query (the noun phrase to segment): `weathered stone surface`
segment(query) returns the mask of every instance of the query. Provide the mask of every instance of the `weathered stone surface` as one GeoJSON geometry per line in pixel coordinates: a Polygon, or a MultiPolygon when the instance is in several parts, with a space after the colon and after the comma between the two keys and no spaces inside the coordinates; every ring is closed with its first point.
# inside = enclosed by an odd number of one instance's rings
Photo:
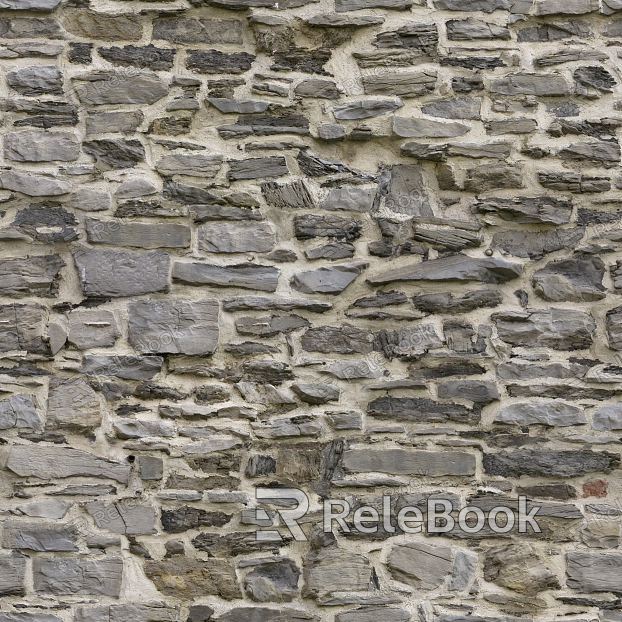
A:
{"type": "Polygon", "coordinates": [[[172,277],[174,281],[194,285],[212,285],[274,292],[277,288],[279,272],[277,268],[252,264],[241,264],[225,266],[221,266],[203,263],[189,263],[175,262],[173,266],[172,277]]]}
{"type": "Polygon", "coordinates": [[[534,273],[532,277],[532,284],[536,293],[543,299],[556,302],[565,301],[579,302],[600,300],[605,297],[606,291],[602,281],[605,271],[605,265],[599,257],[586,257],[578,256],[565,260],[552,261],[542,269],[534,273]]]}
{"type": "Polygon", "coordinates": [[[217,559],[202,560],[186,558],[176,558],[164,561],[155,561],[147,560],[145,564],[145,574],[162,594],[177,598],[190,598],[214,595],[228,599],[241,598],[240,589],[236,583],[235,570],[232,564],[228,561],[217,559]]]}
{"type": "Polygon", "coordinates": [[[609,348],[613,350],[618,350],[622,349],[622,307],[617,307],[606,312],[606,328],[609,348]]]}
{"type": "MultiPolygon", "coordinates": [[[[0,352],[19,351],[24,351],[31,354],[48,355],[50,351],[49,341],[44,336],[48,316],[46,308],[39,305],[30,305],[11,304],[7,305],[0,305],[0,319],[3,323],[0,327],[0,352]]],[[[11,291],[4,295],[11,295],[11,291]]]]}
{"type": "Polygon", "coordinates": [[[497,386],[494,382],[473,380],[447,380],[440,383],[437,388],[439,398],[448,399],[460,399],[469,400],[475,403],[487,404],[500,398],[497,386]]]}
{"type": "Polygon", "coordinates": [[[63,75],[58,66],[29,66],[6,74],[6,78],[9,85],[12,89],[23,95],[63,95],[63,75]]]}
{"type": "Polygon", "coordinates": [[[555,229],[542,232],[510,231],[494,234],[491,247],[517,257],[527,257],[531,259],[539,259],[549,253],[565,248],[573,248],[583,237],[586,231],[582,226],[566,229],[555,229]]]}
{"type": "Polygon", "coordinates": [[[119,557],[105,557],[97,559],[84,559],[68,557],[51,557],[33,559],[33,568],[34,588],[37,593],[44,594],[66,595],[73,594],[84,595],[88,594],[118,597],[120,593],[123,570],[123,560],[119,557]]]}
{"type": "Polygon", "coordinates": [[[469,132],[471,128],[465,124],[457,122],[450,123],[431,120],[423,118],[409,118],[393,116],[393,132],[396,136],[404,138],[421,138],[425,137],[442,138],[462,136],[469,132]]]}
{"type": "Polygon", "coordinates": [[[10,190],[20,192],[29,196],[54,196],[66,194],[70,192],[72,187],[70,183],[65,181],[60,181],[46,177],[37,176],[10,170],[5,170],[0,172],[0,187],[10,190]]]}
{"type": "Polygon", "coordinates": [[[68,314],[68,326],[67,337],[68,341],[78,349],[83,350],[96,347],[109,347],[113,346],[120,335],[114,315],[111,311],[94,309],[77,309],[68,314]]]}
{"type": "Polygon", "coordinates": [[[142,35],[142,29],[139,16],[134,14],[119,14],[113,15],[105,13],[100,13],[87,9],[76,9],[67,13],[63,25],[64,29],[70,33],[82,38],[109,41],[123,40],[138,41],[142,35]]]}
{"type": "Polygon", "coordinates": [[[506,313],[496,313],[491,316],[496,325],[499,338],[515,346],[533,347],[534,345],[545,346],[558,350],[567,350],[586,349],[592,342],[592,334],[596,327],[595,321],[591,315],[582,311],[567,309],[550,308],[546,310],[533,310],[517,311],[506,313]]]}
{"type": "Polygon", "coordinates": [[[68,379],[56,378],[51,379],[48,393],[46,429],[54,430],[59,428],[77,431],[83,431],[97,427],[101,424],[102,416],[100,402],[98,395],[82,377],[68,379]]]}
{"type": "Polygon", "coordinates": [[[503,407],[495,417],[495,422],[519,425],[527,425],[540,424],[550,426],[566,426],[583,424],[587,422],[583,409],[560,401],[540,401],[517,403],[503,407]]]}
{"type": "Polygon", "coordinates": [[[168,92],[168,88],[161,78],[155,73],[128,71],[98,71],[82,77],[74,87],[75,92],[82,103],[88,105],[121,104],[152,104],[164,97],[168,92]]]}
{"type": "Polygon", "coordinates": [[[440,259],[432,260],[396,269],[374,276],[368,277],[367,281],[373,285],[380,285],[398,281],[422,280],[427,281],[479,281],[489,283],[501,283],[517,278],[521,273],[523,267],[518,264],[499,259],[483,258],[474,258],[459,254],[440,259]]]}
{"type": "Polygon", "coordinates": [[[256,296],[241,296],[237,297],[227,297],[222,300],[224,311],[291,311],[297,309],[302,309],[314,312],[322,313],[332,308],[332,303],[311,299],[281,298],[271,298],[256,296]]]}
{"type": "Polygon", "coordinates": [[[516,591],[531,594],[550,589],[559,588],[560,584],[558,579],[545,565],[532,547],[526,544],[518,545],[511,544],[506,546],[491,548],[486,553],[484,564],[484,575],[485,579],[503,587],[516,591]]]}
{"type": "Polygon", "coordinates": [[[369,212],[372,210],[376,193],[376,188],[354,188],[344,188],[332,189],[327,197],[321,204],[322,209],[333,211],[350,211],[369,212]]]}
{"type": "Polygon", "coordinates": [[[421,110],[425,114],[437,117],[452,119],[479,119],[480,115],[482,98],[471,98],[465,97],[461,98],[450,99],[424,105],[421,110]]]}
{"type": "Polygon", "coordinates": [[[264,178],[272,178],[286,175],[289,171],[285,159],[280,156],[272,156],[274,157],[256,158],[251,158],[244,160],[231,160],[229,163],[229,170],[226,177],[231,181],[264,178]]]}
{"type": "Polygon", "coordinates": [[[387,558],[387,566],[393,579],[407,584],[420,590],[430,590],[440,587],[451,572],[453,567],[453,552],[451,548],[443,546],[436,546],[425,543],[416,543],[412,542],[395,546],[391,549],[387,558]]]}
{"type": "Polygon", "coordinates": [[[578,592],[588,593],[595,592],[619,591],[620,581],[620,567],[622,563],[622,556],[616,553],[603,553],[577,551],[566,554],[566,586],[578,592]]]}
{"type": "Polygon", "coordinates": [[[26,578],[26,565],[27,557],[20,555],[12,554],[10,555],[4,555],[0,556],[0,568],[2,571],[0,574],[0,594],[3,596],[24,596],[26,592],[25,580],[26,578]]]}
{"type": "Polygon", "coordinates": [[[121,378],[133,380],[150,380],[161,370],[163,362],[162,357],[154,356],[114,356],[92,355],[83,356],[82,372],[88,375],[97,376],[115,376],[121,378]]]}
{"type": "Polygon", "coordinates": [[[341,95],[341,91],[335,82],[330,81],[317,78],[309,78],[299,83],[294,90],[295,95],[302,97],[308,97],[326,99],[338,99],[341,95]]]}
{"type": "Polygon", "coordinates": [[[574,143],[562,149],[558,152],[558,156],[563,160],[582,161],[587,161],[596,164],[600,163],[607,166],[620,161],[621,153],[620,148],[617,142],[597,141],[599,142],[586,142],[574,143]]]}
{"type": "Polygon", "coordinates": [[[204,177],[215,177],[221,167],[223,159],[222,156],[216,155],[209,156],[198,154],[187,155],[183,154],[176,154],[160,158],[156,164],[156,170],[161,174],[167,176],[180,175],[188,175],[204,177]]]}
{"type": "Polygon", "coordinates": [[[442,10],[469,11],[480,11],[490,13],[498,9],[503,9],[507,10],[511,8],[511,3],[507,0],[435,0],[434,4],[435,8],[442,10]]]}
{"type": "Polygon", "coordinates": [[[291,602],[298,593],[298,581],[301,573],[296,564],[291,559],[286,559],[273,563],[258,564],[244,578],[244,591],[251,599],[257,602],[291,602]]]}
{"type": "Polygon", "coordinates": [[[212,298],[195,301],[183,301],[151,300],[133,301],[128,304],[129,325],[128,340],[134,349],[142,353],[166,353],[207,356],[213,353],[218,343],[218,302],[212,298]]]}
{"type": "Polygon", "coordinates": [[[319,293],[328,294],[339,294],[345,289],[367,268],[369,264],[365,262],[350,263],[332,266],[326,266],[310,271],[295,274],[291,281],[291,286],[294,290],[309,294],[315,294],[319,293]]]}
{"type": "MultiPolygon", "coordinates": [[[[436,71],[414,72],[385,72],[377,74],[364,75],[362,78],[364,93],[368,95],[376,95],[399,96],[404,98],[417,97],[425,95],[434,91],[438,77],[436,71]]],[[[390,103],[394,106],[393,110],[387,110],[390,112],[402,106],[401,102],[388,102],[386,105],[390,103]]],[[[357,104],[361,106],[366,102],[356,102],[351,105],[357,104]]],[[[369,65],[371,61],[369,59],[364,64],[369,65]]],[[[356,118],[366,118],[364,117],[353,117],[356,118]]]]}
{"type": "Polygon", "coordinates": [[[85,296],[109,296],[113,297],[134,296],[168,290],[168,275],[170,264],[170,257],[165,251],[156,251],[145,253],[130,251],[108,250],[100,250],[81,248],[74,253],[74,260],[78,269],[82,291],[85,296]]]}
{"type": "Polygon", "coordinates": [[[191,232],[189,226],[178,224],[158,224],[131,222],[103,221],[86,217],[85,222],[88,241],[92,244],[101,244],[148,249],[165,248],[186,248],[190,246],[191,232]]]}
{"type": "Polygon", "coordinates": [[[484,472],[491,475],[501,475],[505,477],[518,477],[522,475],[565,478],[574,477],[593,472],[601,472],[608,473],[612,470],[619,467],[620,455],[608,452],[594,452],[590,450],[567,450],[561,451],[549,450],[521,449],[511,452],[502,452],[494,454],[484,454],[483,459],[484,472]]]}
{"type": "Polygon", "coordinates": [[[430,477],[449,476],[447,475],[460,476],[474,475],[475,470],[475,458],[473,454],[461,452],[446,452],[438,453],[418,450],[394,449],[370,449],[356,448],[345,451],[343,459],[343,465],[346,471],[356,473],[375,472],[388,473],[398,475],[411,475],[424,472],[430,477]]]}
{"type": "Polygon", "coordinates": [[[464,190],[475,193],[481,193],[497,189],[510,189],[523,187],[523,175],[520,165],[497,164],[486,167],[471,168],[467,170],[464,186],[464,190]]]}
{"type": "MultiPolygon", "coordinates": [[[[175,622],[179,616],[176,607],[168,605],[161,601],[151,601],[153,602],[128,604],[116,603],[99,607],[92,608],[80,607],[76,608],[76,622],[83,622],[126,622],[133,619],[137,622],[175,622]]],[[[194,622],[204,622],[201,620],[191,621],[194,622]]]]}
{"type": "Polygon", "coordinates": [[[470,423],[477,421],[480,417],[477,413],[459,404],[451,403],[439,404],[427,398],[404,398],[387,396],[378,398],[369,403],[367,407],[367,415],[397,422],[409,421],[414,422],[447,422],[470,423]]]}
{"type": "Polygon", "coordinates": [[[103,501],[94,501],[86,504],[86,509],[93,518],[96,525],[99,529],[110,531],[115,533],[132,535],[156,533],[155,522],[156,515],[153,507],[141,505],[132,502],[107,504],[103,501]]]}
{"type": "Polygon", "coordinates": [[[572,211],[572,202],[560,200],[550,197],[517,197],[512,199],[498,198],[492,198],[481,200],[474,204],[473,210],[482,213],[492,213],[497,214],[506,220],[523,223],[563,224],[569,222],[572,211]]]}
{"type": "Polygon", "coordinates": [[[501,40],[510,40],[510,33],[507,27],[499,26],[493,23],[480,21],[470,17],[464,20],[449,20],[446,22],[447,38],[452,41],[462,41],[496,39],[501,40]]]}
{"type": "Polygon", "coordinates": [[[87,476],[112,479],[122,483],[127,483],[129,476],[129,466],[121,463],[100,458],[92,454],[81,450],[69,448],[41,447],[24,445],[20,446],[16,445],[11,448],[6,464],[6,468],[21,476],[27,476],[48,479],[56,477],[87,476]]]}
{"type": "Polygon", "coordinates": [[[329,353],[334,352],[351,354],[355,353],[368,354],[372,349],[372,345],[373,337],[371,331],[349,326],[336,327],[326,326],[320,326],[311,328],[305,332],[301,339],[301,345],[305,351],[329,353]]]}
{"type": "Polygon", "coordinates": [[[261,607],[240,607],[229,610],[218,618],[222,622],[242,622],[246,620],[251,620],[254,622],[278,622],[286,619],[292,622],[317,622],[317,618],[311,614],[303,610],[287,608],[282,610],[278,609],[261,607]]]}
{"type": "Polygon", "coordinates": [[[455,297],[450,292],[435,294],[424,294],[413,297],[412,302],[416,309],[426,313],[465,313],[480,308],[493,308],[497,306],[501,303],[502,299],[501,295],[497,292],[493,290],[479,290],[468,293],[461,297],[455,297]]]}
{"type": "Polygon", "coordinates": [[[11,160],[23,162],[40,162],[56,160],[63,161],[72,161],[78,159],[80,150],[78,138],[73,134],[64,132],[21,132],[4,135],[4,156],[11,160]]]}
{"type": "Polygon", "coordinates": [[[333,108],[333,114],[336,119],[343,120],[354,120],[375,117],[392,112],[404,105],[394,100],[361,100],[333,108]]]}
{"type": "Polygon", "coordinates": [[[15,427],[22,428],[31,428],[35,430],[41,429],[41,424],[33,402],[29,395],[23,394],[13,396],[7,400],[0,401],[0,429],[7,429],[15,427]]]}
{"type": "Polygon", "coordinates": [[[212,49],[213,50],[187,50],[186,65],[187,68],[197,73],[208,74],[219,74],[223,73],[232,74],[240,74],[249,70],[251,65],[255,59],[255,56],[246,52],[240,52],[229,54],[212,49]]]}
{"type": "Polygon", "coordinates": [[[153,21],[153,38],[165,40],[178,44],[193,43],[216,44],[242,44],[242,30],[240,20],[230,19],[201,19],[177,17],[161,17],[153,21]]]}
{"type": "Polygon", "coordinates": [[[316,598],[328,593],[344,591],[353,592],[367,591],[372,571],[371,566],[368,559],[360,554],[334,547],[328,547],[312,551],[306,555],[303,561],[304,568],[303,575],[304,586],[303,591],[303,596],[316,598]]]}
{"type": "Polygon", "coordinates": [[[267,223],[214,223],[198,227],[198,245],[201,250],[212,253],[269,252],[275,244],[275,232],[273,226],[267,223]]]}
{"type": "Polygon", "coordinates": [[[141,142],[135,139],[130,140],[120,139],[101,139],[97,140],[87,141],[83,143],[83,150],[86,154],[95,158],[98,163],[102,163],[112,168],[132,168],[145,159],[145,151],[141,142]]]}
{"type": "Polygon", "coordinates": [[[38,523],[8,520],[3,523],[2,536],[2,544],[5,548],[38,551],[77,551],[77,528],[73,525],[54,524],[48,525],[38,523]]]}
{"type": "Polygon", "coordinates": [[[547,96],[564,96],[570,94],[570,86],[563,76],[559,75],[543,74],[515,73],[493,80],[490,87],[491,92],[507,95],[524,95],[547,96]]]}

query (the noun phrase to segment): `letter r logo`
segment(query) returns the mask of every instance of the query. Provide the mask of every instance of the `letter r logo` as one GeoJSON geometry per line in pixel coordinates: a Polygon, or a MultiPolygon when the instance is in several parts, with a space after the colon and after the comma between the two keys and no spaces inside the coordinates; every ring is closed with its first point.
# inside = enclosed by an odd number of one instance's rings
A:
{"type": "MultiPolygon", "coordinates": [[[[276,510],[296,541],[307,541],[306,535],[298,524],[297,520],[301,518],[307,513],[309,506],[309,500],[306,494],[302,490],[294,489],[256,488],[255,493],[256,500],[271,501],[285,500],[297,502],[297,507],[290,509],[278,509],[276,510]]],[[[278,531],[256,531],[256,539],[263,541],[278,541],[282,539],[278,531]]]]}

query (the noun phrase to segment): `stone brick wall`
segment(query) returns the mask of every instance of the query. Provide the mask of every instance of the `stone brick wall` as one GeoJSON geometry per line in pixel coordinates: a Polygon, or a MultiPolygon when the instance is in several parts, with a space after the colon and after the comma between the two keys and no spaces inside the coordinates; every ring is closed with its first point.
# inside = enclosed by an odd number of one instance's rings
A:
{"type": "Polygon", "coordinates": [[[3,0],[1,9],[0,328],[0,622],[505,622],[509,620],[621,622],[622,599],[620,443],[622,427],[622,208],[619,131],[622,121],[622,0],[132,0],[3,0]],[[488,515],[497,505],[517,509],[522,495],[542,530],[463,531],[404,533],[394,518],[406,506],[426,511],[428,499],[444,500],[455,517],[468,504],[488,515]],[[295,541],[279,516],[284,501],[255,498],[257,488],[297,488],[309,495],[310,512],[299,522],[308,541],[295,541]],[[322,531],[321,505],[326,498],[346,499],[352,512],[331,534],[322,531]],[[373,535],[352,522],[355,509],[373,506],[385,521],[373,535]]]}

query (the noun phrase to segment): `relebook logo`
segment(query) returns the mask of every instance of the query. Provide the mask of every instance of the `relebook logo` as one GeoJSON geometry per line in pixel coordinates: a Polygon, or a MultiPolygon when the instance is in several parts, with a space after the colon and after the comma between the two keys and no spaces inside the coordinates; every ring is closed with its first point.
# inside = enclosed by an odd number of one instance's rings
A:
{"type": "MultiPolygon", "coordinates": [[[[415,534],[424,532],[439,534],[459,530],[468,534],[477,534],[486,527],[495,533],[503,534],[514,530],[519,533],[527,533],[528,526],[536,533],[542,533],[536,517],[541,506],[527,506],[527,497],[518,496],[517,507],[497,506],[490,508],[487,513],[480,507],[468,504],[457,512],[450,500],[431,497],[426,500],[425,515],[420,507],[407,505],[396,510],[392,504],[392,495],[383,495],[380,513],[376,507],[369,505],[359,506],[353,512],[350,503],[345,499],[325,499],[321,509],[323,529],[328,534],[336,525],[345,533],[375,534],[381,529],[388,533],[399,533],[415,534]]],[[[297,489],[256,488],[256,499],[260,502],[289,507],[275,509],[295,541],[306,541],[307,537],[299,524],[308,515],[310,503],[305,491],[297,489]]],[[[258,530],[255,537],[259,541],[279,541],[283,538],[278,530],[258,530]]],[[[264,510],[259,508],[256,512],[256,520],[268,520],[270,515],[264,510]]]]}

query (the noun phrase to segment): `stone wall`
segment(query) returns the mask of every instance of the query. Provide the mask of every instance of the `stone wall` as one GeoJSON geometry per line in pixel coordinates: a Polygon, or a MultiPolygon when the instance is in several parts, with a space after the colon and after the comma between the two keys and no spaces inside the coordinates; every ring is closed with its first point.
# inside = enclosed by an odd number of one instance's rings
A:
{"type": "Polygon", "coordinates": [[[619,622],[622,615],[622,557],[620,550],[622,390],[622,222],[619,129],[622,124],[622,0],[272,0],[131,0],[3,0],[0,21],[2,140],[0,191],[0,430],[0,622],[495,622],[519,619],[619,622]],[[489,514],[497,505],[518,509],[521,495],[542,530],[464,531],[405,533],[394,520],[404,506],[426,509],[428,498],[444,500],[455,518],[466,504],[489,514]],[[279,516],[278,488],[302,489],[311,502],[301,525],[307,541],[295,541],[279,516]],[[322,501],[346,498],[352,513],[330,534],[321,529],[322,501]],[[385,523],[371,535],[355,525],[352,512],[365,505],[376,508],[385,523]],[[276,489],[272,497],[256,500],[257,487],[276,489]]]}

